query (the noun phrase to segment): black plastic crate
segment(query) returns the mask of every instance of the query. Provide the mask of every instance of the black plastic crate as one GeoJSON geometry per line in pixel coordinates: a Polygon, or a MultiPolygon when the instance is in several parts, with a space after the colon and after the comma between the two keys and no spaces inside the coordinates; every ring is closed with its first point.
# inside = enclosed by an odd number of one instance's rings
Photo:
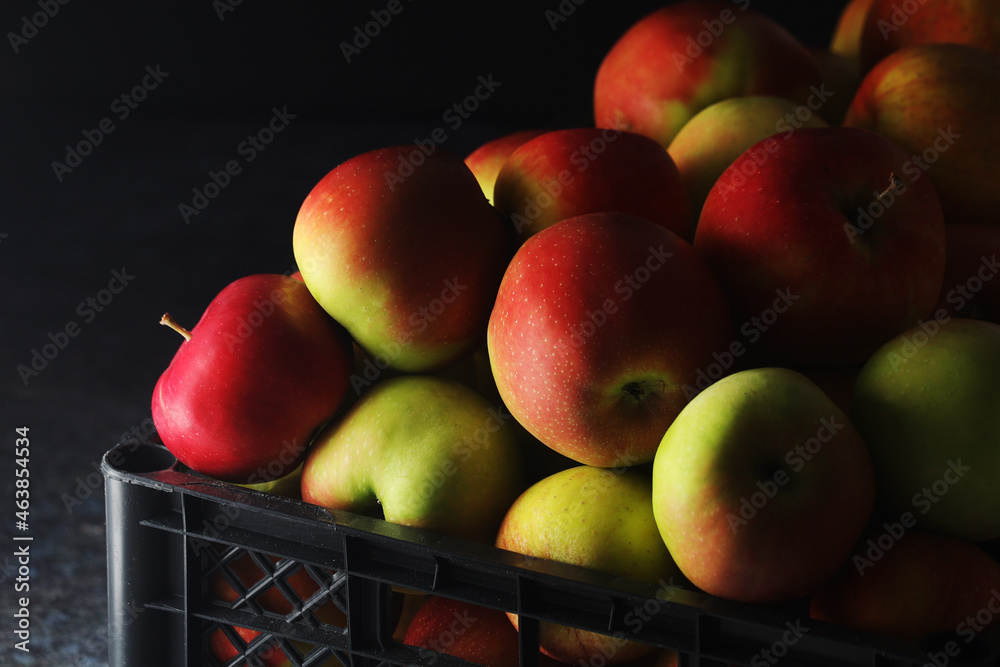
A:
{"type": "MultiPolygon", "coordinates": [[[[927,665],[1000,665],[997,633],[981,635],[956,658],[942,652],[949,636],[927,637],[920,645],[876,636],[810,620],[801,603],[771,607],[733,603],[694,591],[660,586],[539,559],[219,482],[181,471],[174,457],[158,443],[119,445],[106,453],[102,466],[107,486],[110,667],[222,667],[207,650],[211,634],[221,632],[238,645],[246,644],[233,629],[238,626],[262,632],[232,664],[262,665],[259,654],[277,645],[300,667],[317,667],[333,656],[354,667],[420,665],[458,666],[472,663],[401,644],[391,639],[395,623],[393,590],[410,589],[449,597],[521,615],[520,646],[523,667],[537,666],[539,621],[551,621],[676,649],[682,666],[746,665],[912,667],[927,665]],[[286,615],[265,612],[256,601],[257,587],[241,590],[238,601],[226,605],[211,595],[209,581],[218,575],[241,587],[230,568],[237,558],[251,558],[269,585],[285,593],[291,608],[286,615]],[[293,591],[288,578],[304,569],[318,591],[304,599],[293,591]],[[331,626],[318,619],[317,609],[330,601],[342,610],[347,623],[331,626]]],[[[603,656],[596,656],[589,664],[600,667],[603,656]]]]}

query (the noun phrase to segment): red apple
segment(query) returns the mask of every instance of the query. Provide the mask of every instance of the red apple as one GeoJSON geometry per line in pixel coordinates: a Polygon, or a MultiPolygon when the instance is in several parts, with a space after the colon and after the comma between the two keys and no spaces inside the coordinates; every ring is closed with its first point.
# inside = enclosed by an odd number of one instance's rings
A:
{"type": "Polygon", "coordinates": [[[900,179],[908,154],[890,141],[874,133],[850,128],[834,127],[801,130],[759,142],[728,167],[707,197],[693,245],[721,280],[742,333],[750,322],[758,340],[749,346],[758,365],[845,366],[863,363],[881,344],[930,315],[941,288],[945,256],[945,228],[936,193],[927,178],[900,179]]]}
{"type": "Polygon", "coordinates": [[[680,128],[698,111],[714,102],[740,95],[775,95],[803,103],[820,80],[817,68],[807,49],[779,24],[750,8],[751,0],[740,0],[732,2],[693,0],[673,4],[653,12],[632,25],[606,55],[598,70],[594,91],[595,120],[598,127],[629,130],[651,137],[666,147],[680,128]]]}
{"type": "Polygon", "coordinates": [[[525,142],[545,132],[542,130],[525,130],[507,134],[487,142],[476,149],[465,157],[465,163],[474,174],[488,201],[494,203],[494,188],[497,176],[510,154],[525,142]]]}
{"type": "Polygon", "coordinates": [[[324,309],[345,326],[355,340],[369,355],[385,355],[392,367],[409,372],[426,372],[454,364],[469,356],[481,344],[495,292],[513,250],[508,231],[489,204],[475,178],[461,158],[439,147],[397,146],[368,152],[350,159],[329,172],[308,194],[297,216],[292,238],[295,257],[306,285],[324,309]]]}
{"type": "Polygon", "coordinates": [[[182,463],[201,474],[236,483],[257,483],[277,479],[292,472],[303,460],[314,433],[337,412],[347,392],[352,365],[351,341],[344,329],[321,309],[302,282],[278,274],[260,274],[242,278],[225,287],[213,300],[191,332],[173,324],[186,338],[155,386],[152,401],[152,418],[163,443],[182,463]]]}
{"type": "MultiPolygon", "coordinates": [[[[498,610],[440,596],[430,596],[417,612],[410,623],[402,643],[431,651],[461,658],[485,667],[519,667],[518,633],[504,612],[498,610]]],[[[561,664],[541,654],[539,660],[540,667],[554,667],[561,664]]]]}
{"type": "Polygon", "coordinates": [[[690,241],[693,232],[690,199],[673,160],[659,143],[639,134],[608,129],[580,128],[548,132],[526,142],[514,151],[503,166],[496,180],[495,206],[505,220],[509,220],[520,241],[566,218],[597,212],[620,212],[647,219],[690,241]]]}
{"type": "Polygon", "coordinates": [[[860,55],[862,71],[867,71],[896,50],[910,46],[947,43],[968,45],[1000,56],[1000,18],[995,0],[873,0],[865,18],[860,41],[860,55]]]}
{"type": "Polygon", "coordinates": [[[488,328],[488,353],[501,399],[519,423],[543,443],[577,462],[598,466],[629,465],[651,461],[661,436],[688,399],[684,386],[696,384],[698,372],[713,362],[713,354],[728,348],[733,338],[730,314],[718,282],[686,242],[669,230],[643,219],[616,213],[598,213],[566,219],[529,238],[516,253],[502,281],[488,328]]]}
{"type": "Polygon", "coordinates": [[[925,171],[937,191],[948,225],[956,222],[1000,225],[1000,190],[995,186],[1000,178],[1000,162],[996,158],[996,146],[1000,145],[1000,57],[969,46],[954,44],[928,44],[903,48],[887,56],[866,74],[846,115],[843,125],[873,130],[895,142],[907,152],[908,158],[899,176],[905,180],[917,180],[925,171]]]}
{"type": "Polygon", "coordinates": [[[958,646],[968,642],[1000,615],[1000,563],[974,544],[964,540],[914,530],[897,516],[865,535],[838,575],[810,596],[810,617],[874,633],[907,639],[918,639],[925,635],[940,631],[955,632],[958,646]]]}
{"type": "Polygon", "coordinates": [[[1000,279],[996,279],[1000,268],[997,258],[1000,254],[1000,226],[965,224],[950,224],[946,230],[946,270],[937,308],[950,317],[981,319],[1000,324],[1000,279]]]}

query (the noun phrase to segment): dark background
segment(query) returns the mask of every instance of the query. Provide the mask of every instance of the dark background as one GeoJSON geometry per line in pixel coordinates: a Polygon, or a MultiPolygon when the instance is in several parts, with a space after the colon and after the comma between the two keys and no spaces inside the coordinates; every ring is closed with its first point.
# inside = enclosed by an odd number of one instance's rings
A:
{"type": "MultiPolygon", "coordinates": [[[[560,3],[575,10],[553,30],[545,11],[559,11],[560,1],[443,3],[399,0],[403,9],[348,64],[340,46],[389,2],[180,2],[5,0],[0,21],[0,282],[4,299],[0,322],[0,470],[4,470],[0,507],[0,664],[102,665],[107,662],[104,505],[99,463],[102,454],[131,431],[149,432],[149,401],[154,383],[181,342],[157,321],[165,310],[191,327],[214,295],[229,282],[250,273],[292,271],[291,231],[301,200],[327,171],[351,156],[378,147],[428,138],[437,127],[446,127],[446,148],[463,156],[488,139],[513,130],[578,125],[590,122],[591,87],[600,59],[626,27],[663,2],[590,0],[560,3]],[[31,574],[32,654],[14,651],[10,609],[14,603],[13,518],[14,428],[27,425],[31,439],[31,574]],[[243,170],[188,224],[177,208],[235,158],[243,170]],[[444,124],[441,114],[474,91],[479,75],[502,84],[457,131],[444,124]],[[52,166],[107,117],[115,128],[60,182],[52,166]],[[238,152],[241,142],[267,125],[276,107],[295,117],[251,163],[238,152]],[[142,82],[148,67],[169,74],[122,120],[113,101],[142,82]],[[42,370],[24,380],[18,369],[54,339],[64,344],[42,370]],[[44,5],[59,11],[14,49],[10,41],[44,5]],[[115,270],[132,277],[118,294],[105,291],[115,270]],[[105,299],[99,313],[87,299],[105,299]]],[[[810,47],[826,47],[842,2],[789,3],[753,0],[751,7],[778,20],[810,47]]]]}

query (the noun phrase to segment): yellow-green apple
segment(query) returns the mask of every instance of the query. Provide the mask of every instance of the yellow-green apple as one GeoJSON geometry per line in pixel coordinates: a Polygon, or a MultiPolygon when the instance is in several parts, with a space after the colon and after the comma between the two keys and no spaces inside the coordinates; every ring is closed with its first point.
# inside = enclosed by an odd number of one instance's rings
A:
{"type": "Polygon", "coordinates": [[[152,418],[163,444],[184,464],[197,472],[225,481],[248,484],[275,480],[292,472],[302,462],[314,433],[335,414],[346,396],[352,365],[351,340],[343,328],[323,311],[302,282],[277,274],[257,274],[236,280],[217,293],[193,329],[189,332],[166,315],[163,320],[186,338],[156,383],[152,399],[152,418]]]}
{"type": "Polygon", "coordinates": [[[792,132],[801,127],[827,127],[827,123],[820,114],[827,99],[815,97],[812,106],[796,104],[784,98],[754,95],[734,97],[711,104],[694,115],[680,130],[666,149],[676,165],[690,197],[695,221],[699,216],[707,194],[724,171],[742,154],[753,145],[775,134],[792,132]]]}
{"type": "Polygon", "coordinates": [[[928,320],[885,343],[864,365],[856,381],[851,410],[852,418],[871,451],[877,478],[880,509],[889,516],[912,513],[921,529],[976,541],[1000,538],[1000,495],[996,491],[996,481],[1000,476],[1000,387],[1000,325],[980,320],[948,317],[946,313],[936,312],[937,319],[928,320]]]}
{"type": "Polygon", "coordinates": [[[861,49],[861,40],[868,14],[874,0],[849,0],[842,9],[835,26],[829,45],[830,52],[848,59],[854,63],[856,69],[859,65],[861,49]]]}
{"type": "Polygon", "coordinates": [[[865,75],[846,116],[843,125],[873,130],[897,143],[910,155],[898,176],[908,183],[918,180],[925,172],[937,190],[947,223],[961,222],[997,225],[1000,220],[1000,190],[994,186],[1000,177],[1000,162],[996,158],[995,146],[1000,145],[1000,57],[969,46],[954,44],[930,44],[900,49],[887,56],[865,75]]]}
{"type": "Polygon", "coordinates": [[[523,474],[518,443],[509,416],[497,410],[476,392],[457,382],[432,376],[410,375],[384,380],[365,393],[343,417],[330,424],[319,434],[305,462],[302,475],[302,497],[306,502],[378,517],[393,523],[412,526],[481,542],[491,543],[506,509],[522,489],[523,474]]]}
{"type": "MultiPolygon", "coordinates": [[[[611,469],[588,466],[578,466],[547,477],[525,490],[510,507],[497,534],[496,547],[529,556],[582,566],[606,573],[657,584],[662,588],[680,586],[682,580],[670,554],[660,539],[653,515],[651,478],[647,467],[611,469]]],[[[622,663],[650,653],[654,647],[629,640],[622,635],[604,635],[542,620],[540,627],[540,643],[543,653],[563,662],[576,664],[600,655],[609,664],[622,663]]],[[[517,614],[510,614],[511,620],[517,625],[517,614]]],[[[623,618],[626,627],[631,627],[629,619],[623,618]]]]}
{"type": "Polygon", "coordinates": [[[938,632],[952,632],[956,649],[968,644],[1000,615],[1000,563],[976,545],[968,541],[907,528],[897,515],[894,521],[867,532],[839,573],[810,596],[810,617],[881,635],[913,640],[938,632]]]}
{"type": "Polygon", "coordinates": [[[964,44],[1000,56],[1000,19],[995,0],[874,0],[863,24],[860,45],[860,58],[863,71],[867,71],[896,50],[911,46],[940,43],[964,44]]]}
{"type": "Polygon", "coordinates": [[[497,177],[503,165],[511,154],[520,146],[527,141],[546,132],[542,130],[523,130],[510,133],[484,143],[465,157],[465,163],[474,174],[488,201],[494,203],[494,188],[497,177]]]}
{"type": "Polygon", "coordinates": [[[813,86],[820,84],[819,72],[808,50],[790,33],[775,21],[750,8],[750,0],[718,1],[693,0],[668,5],[645,16],[627,30],[605,56],[597,72],[594,89],[595,121],[598,127],[629,130],[651,137],[666,147],[684,124],[698,111],[715,102],[739,95],[776,95],[804,103],[813,86]]]}
{"type": "Polygon", "coordinates": [[[950,317],[961,317],[981,319],[1000,324],[1000,279],[996,279],[1000,270],[1000,264],[997,259],[1000,254],[1000,226],[956,223],[947,226],[946,266],[942,289],[937,306],[950,317]]]}
{"type": "Polygon", "coordinates": [[[513,249],[508,231],[487,201],[475,177],[461,158],[439,147],[408,145],[374,150],[349,159],[328,173],[311,191],[300,208],[293,230],[293,253],[306,285],[324,309],[348,329],[355,341],[370,355],[384,355],[395,369],[413,372],[436,370],[467,358],[481,342],[495,292],[513,249]]]}
{"type": "MultiPolygon", "coordinates": [[[[438,653],[458,657],[484,667],[516,667],[520,666],[518,633],[503,611],[441,596],[429,596],[414,616],[403,639],[403,643],[438,653]]],[[[539,655],[539,667],[558,667],[559,663],[543,655],[539,655]]]]}
{"type": "Polygon", "coordinates": [[[297,499],[301,499],[301,477],[302,465],[300,464],[291,472],[277,479],[273,480],[241,485],[247,488],[285,497],[297,499]]]}
{"type": "Polygon", "coordinates": [[[488,352],[498,391],[513,417],[541,442],[577,462],[599,466],[632,465],[651,461],[664,432],[688,399],[684,386],[696,384],[699,371],[714,362],[714,355],[726,350],[733,339],[730,313],[718,281],[688,244],[674,233],[647,220],[617,213],[597,213],[566,219],[529,238],[515,254],[501,284],[488,328],[488,352]]]}
{"type": "MultiPolygon", "coordinates": [[[[225,575],[221,569],[210,579],[208,593],[213,602],[221,602],[231,607],[245,604],[241,600],[252,599],[252,604],[270,614],[287,615],[299,609],[320,591],[320,586],[303,565],[292,570],[279,558],[271,555],[263,567],[246,551],[238,557],[225,565],[225,575]],[[291,594],[298,599],[288,599],[291,594]]],[[[214,658],[225,664],[243,652],[243,646],[234,644],[221,627],[210,634],[209,646],[214,658]]],[[[254,650],[253,654],[266,667],[292,667],[293,663],[279,643],[272,642],[254,650]]],[[[313,608],[312,614],[319,622],[342,628],[347,626],[347,616],[330,598],[313,608]]],[[[234,625],[233,629],[244,645],[250,645],[262,634],[258,631],[234,625]]],[[[301,654],[307,654],[312,646],[302,642],[290,642],[301,654]]],[[[338,667],[342,664],[334,657],[323,663],[323,667],[338,667]]]]}
{"type": "Polygon", "coordinates": [[[874,133],[849,127],[807,128],[763,140],[739,157],[721,176],[708,195],[696,231],[694,247],[720,278],[738,322],[761,322],[765,330],[748,349],[756,365],[836,367],[863,363],[881,344],[930,315],[940,291],[945,263],[945,226],[934,186],[924,177],[912,182],[898,177],[909,155],[889,140],[874,133]]]}
{"type": "Polygon", "coordinates": [[[647,219],[670,230],[689,242],[692,234],[692,217],[689,197],[674,162],[661,145],[646,136],[612,129],[575,128],[548,132],[528,141],[516,149],[504,164],[496,180],[494,203],[501,216],[510,223],[521,242],[536,233],[566,218],[598,212],[620,212],[647,219]]]}
{"type": "Polygon", "coordinates": [[[785,368],[759,368],[734,373],[709,386],[688,404],[664,435],[653,465],[653,511],[662,538],[683,574],[697,587],[718,597],[747,602],[779,602],[806,596],[836,574],[860,537],[872,512],[875,490],[872,462],[860,434],[834,402],[804,375],[785,368]]]}

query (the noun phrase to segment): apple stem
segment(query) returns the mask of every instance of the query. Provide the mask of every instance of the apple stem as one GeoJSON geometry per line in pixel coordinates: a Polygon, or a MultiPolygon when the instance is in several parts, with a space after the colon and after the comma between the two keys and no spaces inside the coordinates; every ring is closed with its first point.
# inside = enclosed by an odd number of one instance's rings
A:
{"type": "Polygon", "coordinates": [[[169,313],[164,313],[159,324],[167,326],[179,333],[184,337],[186,341],[191,340],[192,333],[180,325],[173,319],[169,313]]]}
{"type": "Polygon", "coordinates": [[[895,176],[894,172],[890,172],[889,186],[877,196],[877,199],[880,200],[887,196],[889,193],[897,188],[900,181],[895,176]]]}

